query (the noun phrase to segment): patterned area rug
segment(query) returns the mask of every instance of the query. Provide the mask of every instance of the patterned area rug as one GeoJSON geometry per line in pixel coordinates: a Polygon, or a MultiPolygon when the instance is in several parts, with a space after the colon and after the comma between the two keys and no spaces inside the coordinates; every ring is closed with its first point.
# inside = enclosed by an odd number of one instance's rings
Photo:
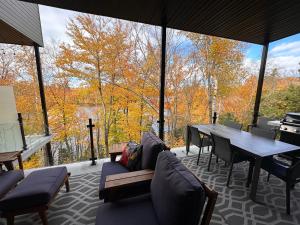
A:
{"type": "Polygon", "coordinates": [[[300,188],[297,184],[294,190],[291,191],[291,216],[286,215],[285,210],[285,183],[272,175],[269,182],[266,181],[267,175],[265,171],[261,170],[261,171],[257,195],[257,200],[261,203],[258,204],[249,199],[250,188],[246,188],[246,184],[248,168],[248,163],[235,164],[233,169],[230,186],[228,189],[226,186],[227,176],[229,167],[225,167],[223,161],[216,164],[214,156],[209,173],[207,170],[208,154],[202,154],[201,156],[199,165],[196,164],[197,160],[197,156],[183,157],[182,161],[194,174],[211,187],[212,187],[219,193],[217,202],[211,224],[215,224],[240,225],[244,224],[255,225],[296,225],[300,224],[300,188]]]}
{"type": "MultiPolygon", "coordinates": [[[[224,167],[224,163],[220,161],[217,165],[213,157],[210,173],[207,170],[208,154],[202,154],[199,166],[196,166],[197,156],[191,156],[182,158],[182,162],[203,181],[209,186],[214,188],[219,194],[216,206],[211,223],[211,225],[240,225],[244,224],[255,225],[293,225],[300,224],[300,187],[297,185],[291,194],[291,209],[292,215],[288,217],[285,213],[285,183],[278,179],[272,176],[269,183],[265,182],[267,174],[263,171],[261,173],[257,197],[262,204],[255,203],[249,199],[249,188],[245,188],[248,168],[248,163],[241,163],[234,166],[231,181],[230,188],[226,187],[228,167],[224,167]]],[[[91,225],[95,224],[96,211],[99,205],[104,203],[98,199],[98,188],[100,172],[73,176],[70,177],[71,192],[67,193],[63,187],[48,211],[48,215],[49,225],[91,225]]],[[[38,214],[29,214],[16,217],[15,225],[36,225],[41,224],[38,214]]],[[[6,223],[0,219],[0,225],[5,225],[6,223]]]]}

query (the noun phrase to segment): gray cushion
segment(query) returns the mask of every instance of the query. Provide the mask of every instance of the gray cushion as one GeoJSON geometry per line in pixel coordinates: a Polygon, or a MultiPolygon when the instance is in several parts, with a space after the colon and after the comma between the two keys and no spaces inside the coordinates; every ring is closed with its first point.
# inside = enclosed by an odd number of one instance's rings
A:
{"type": "Polygon", "coordinates": [[[155,173],[151,185],[151,193],[153,205],[160,225],[197,225],[206,199],[205,191],[199,181],[170,151],[164,151],[159,154],[155,170],[155,173]]]}
{"type": "Polygon", "coordinates": [[[13,188],[17,185],[18,182],[24,178],[24,175],[22,170],[14,170],[12,171],[4,171],[0,173],[0,198],[1,198],[13,188]]]}
{"type": "Polygon", "coordinates": [[[66,167],[58,167],[54,168],[40,170],[33,172],[29,175],[13,190],[7,194],[4,198],[0,200],[0,211],[9,211],[21,209],[34,207],[43,205],[48,204],[58,191],[64,180],[67,175],[67,171],[66,167]]]}
{"type": "Polygon", "coordinates": [[[142,169],[154,169],[156,164],[158,154],[166,148],[166,147],[163,141],[158,137],[152,133],[151,132],[147,132],[143,134],[143,136],[141,144],[143,145],[142,158],[142,169]]]}
{"type": "Polygon", "coordinates": [[[96,221],[96,225],[155,225],[159,225],[152,204],[150,194],[146,195],[142,195],[137,197],[121,200],[117,202],[110,203],[105,203],[100,205],[97,211],[96,221]]]}
{"type": "Polygon", "coordinates": [[[99,190],[99,198],[102,199],[104,198],[104,190],[106,178],[107,176],[117,174],[129,172],[129,170],[125,167],[120,164],[121,163],[115,162],[105,162],[102,167],[101,175],[100,179],[99,190]]]}

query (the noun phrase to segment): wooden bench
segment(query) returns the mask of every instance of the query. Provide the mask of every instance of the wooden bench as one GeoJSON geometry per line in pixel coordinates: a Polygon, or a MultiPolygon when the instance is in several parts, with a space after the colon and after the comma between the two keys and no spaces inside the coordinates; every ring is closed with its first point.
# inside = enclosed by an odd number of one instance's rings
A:
{"type": "Polygon", "coordinates": [[[21,157],[22,151],[15,151],[13,152],[8,152],[0,153],[0,164],[1,168],[3,163],[9,171],[14,169],[13,164],[14,161],[17,160],[18,160],[19,165],[19,169],[23,170],[22,155],[21,157]]]}

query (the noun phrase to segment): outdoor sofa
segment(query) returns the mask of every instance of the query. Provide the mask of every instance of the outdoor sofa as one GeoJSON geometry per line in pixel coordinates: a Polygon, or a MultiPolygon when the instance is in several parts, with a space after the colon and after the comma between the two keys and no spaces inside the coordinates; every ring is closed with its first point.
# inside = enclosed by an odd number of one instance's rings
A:
{"type": "MultiPolygon", "coordinates": [[[[139,171],[129,171],[129,169],[114,160],[104,163],[102,168],[100,181],[99,188],[99,198],[105,201],[112,200],[115,198],[127,197],[149,192],[150,190],[150,181],[147,179],[140,180],[140,182],[132,184],[128,183],[124,184],[127,188],[123,188],[119,190],[113,191],[111,188],[109,192],[105,189],[105,185],[109,178],[113,182],[113,180],[119,180],[123,178],[134,180],[153,175],[153,171],[155,168],[156,163],[158,154],[163,151],[169,149],[161,139],[151,132],[145,132],[142,138],[141,145],[143,146],[142,150],[141,159],[141,167],[139,171]]],[[[114,154],[122,154],[122,148],[118,152],[114,152],[114,154]]]]}
{"type": "Polygon", "coordinates": [[[201,225],[209,225],[217,197],[217,192],[211,190],[203,183],[176,158],[176,156],[169,151],[164,151],[159,154],[151,185],[150,193],[106,203],[100,205],[97,211],[96,221],[96,225],[141,225],[198,225],[204,208],[205,208],[201,221],[201,225]]]}

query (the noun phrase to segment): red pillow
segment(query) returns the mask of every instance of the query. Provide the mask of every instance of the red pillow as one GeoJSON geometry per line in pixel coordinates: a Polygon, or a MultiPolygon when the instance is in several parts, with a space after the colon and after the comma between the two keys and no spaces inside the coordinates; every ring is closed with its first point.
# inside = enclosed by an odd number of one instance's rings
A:
{"type": "Polygon", "coordinates": [[[124,145],[122,149],[122,153],[121,158],[119,161],[120,164],[126,167],[127,167],[128,161],[128,157],[129,159],[128,154],[128,150],[127,145],[124,145]]]}

